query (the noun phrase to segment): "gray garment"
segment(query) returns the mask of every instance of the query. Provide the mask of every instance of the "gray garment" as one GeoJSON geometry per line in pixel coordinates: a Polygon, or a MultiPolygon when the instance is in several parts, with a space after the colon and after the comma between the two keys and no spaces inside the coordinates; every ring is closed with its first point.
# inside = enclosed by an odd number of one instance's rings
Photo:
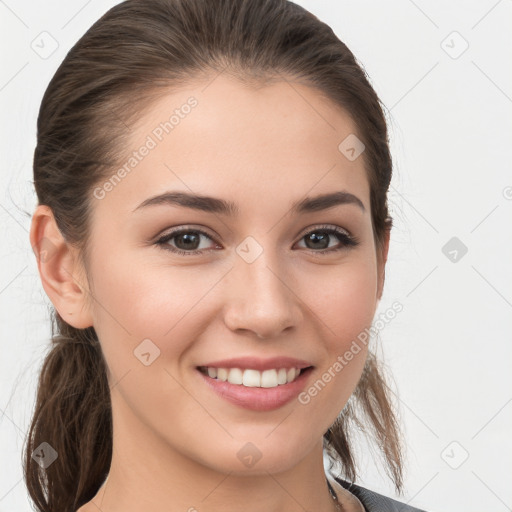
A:
{"type": "Polygon", "coordinates": [[[360,500],[364,507],[366,512],[427,512],[422,510],[400,502],[370,490],[349,482],[347,482],[331,474],[331,475],[336,481],[360,500]]]}

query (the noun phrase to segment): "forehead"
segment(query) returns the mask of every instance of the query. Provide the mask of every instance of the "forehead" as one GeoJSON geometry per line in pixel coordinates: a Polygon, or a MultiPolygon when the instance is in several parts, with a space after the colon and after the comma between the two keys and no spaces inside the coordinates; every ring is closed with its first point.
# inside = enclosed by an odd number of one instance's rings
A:
{"type": "Polygon", "coordinates": [[[179,190],[205,195],[230,198],[241,205],[260,207],[270,201],[295,202],[303,196],[343,190],[356,194],[369,210],[369,189],[362,156],[352,161],[339,148],[341,142],[357,133],[357,127],[349,115],[315,89],[291,80],[276,81],[263,86],[249,85],[222,74],[191,83],[179,89],[162,95],[147,107],[130,133],[125,146],[125,156],[119,167],[124,169],[122,181],[108,195],[107,201],[123,203],[125,211],[131,211],[147,197],[170,190],[179,190]]]}

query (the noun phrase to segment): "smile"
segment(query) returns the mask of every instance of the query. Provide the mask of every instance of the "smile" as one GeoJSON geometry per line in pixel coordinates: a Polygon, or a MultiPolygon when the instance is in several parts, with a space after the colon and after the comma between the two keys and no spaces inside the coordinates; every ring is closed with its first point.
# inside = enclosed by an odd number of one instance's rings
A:
{"type": "Polygon", "coordinates": [[[304,369],[298,368],[290,368],[268,369],[263,371],[259,371],[255,369],[227,368],[219,368],[202,366],[198,368],[202,373],[209,376],[210,378],[236,385],[248,387],[273,388],[295,381],[304,369]]]}
{"type": "Polygon", "coordinates": [[[250,410],[263,412],[278,409],[289,403],[300,394],[305,387],[310,375],[313,370],[313,366],[281,368],[269,368],[258,370],[250,368],[211,366],[197,366],[196,371],[209,390],[213,391],[215,395],[235,406],[250,410]]]}

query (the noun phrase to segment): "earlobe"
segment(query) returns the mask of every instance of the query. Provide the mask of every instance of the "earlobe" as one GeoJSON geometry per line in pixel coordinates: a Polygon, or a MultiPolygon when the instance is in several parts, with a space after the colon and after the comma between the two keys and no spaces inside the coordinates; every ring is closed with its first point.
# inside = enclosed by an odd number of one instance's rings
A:
{"type": "Polygon", "coordinates": [[[68,244],[62,235],[57,225],[51,208],[46,205],[38,205],[32,217],[30,233],[30,242],[36,256],[38,269],[44,290],[62,318],[67,323],[76,328],[85,328],[93,325],[92,316],[90,309],[89,292],[83,269],[78,258],[77,249],[68,244]]]}

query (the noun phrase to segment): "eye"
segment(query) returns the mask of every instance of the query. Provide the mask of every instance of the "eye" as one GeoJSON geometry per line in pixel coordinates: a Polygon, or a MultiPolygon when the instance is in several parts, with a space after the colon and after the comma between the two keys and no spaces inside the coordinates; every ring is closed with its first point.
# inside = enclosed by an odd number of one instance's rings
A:
{"type": "MultiPolygon", "coordinates": [[[[343,229],[336,226],[322,225],[314,228],[302,236],[301,240],[305,239],[307,248],[316,254],[332,253],[344,249],[357,246],[360,242],[358,238],[350,234],[343,229]],[[333,234],[341,245],[333,248],[328,246],[331,238],[332,240],[333,234]]],[[[187,227],[174,230],[161,237],[154,243],[163,249],[177,254],[189,256],[202,254],[207,249],[201,246],[201,236],[214,241],[210,235],[201,229],[195,228],[187,227]],[[169,243],[174,240],[173,244],[169,243]]]]}
{"type": "Polygon", "coordinates": [[[324,226],[318,226],[308,232],[302,236],[301,240],[306,240],[307,248],[312,249],[318,248],[323,250],[312,250],[316,254],[332,253],[340,250],[358,246],[360,244],[360,240],[355,236],[350,234],[343,229],[336,226],[322,225],[324,226]],[[341,245],[337,247],[329,248],[329,239],[332,239],[333,235],[336,237],[341,245]]]}
{"type": "Polygon", "coordinates": [[[204,247],[200,249],[200,238],[203,237],[213,240],[205,231],[195,228],[180,228],[164,235],[155,242],[159,246],[164,249],[182,255],[190,256],[191,255],[202,254],[204,250],[204,247]],[[179,247],[173,247],[169,242],[174,239],[176,239],[176,243],[179,247]],[[179,249],[180,246],[188,250],[179,249]]]}

